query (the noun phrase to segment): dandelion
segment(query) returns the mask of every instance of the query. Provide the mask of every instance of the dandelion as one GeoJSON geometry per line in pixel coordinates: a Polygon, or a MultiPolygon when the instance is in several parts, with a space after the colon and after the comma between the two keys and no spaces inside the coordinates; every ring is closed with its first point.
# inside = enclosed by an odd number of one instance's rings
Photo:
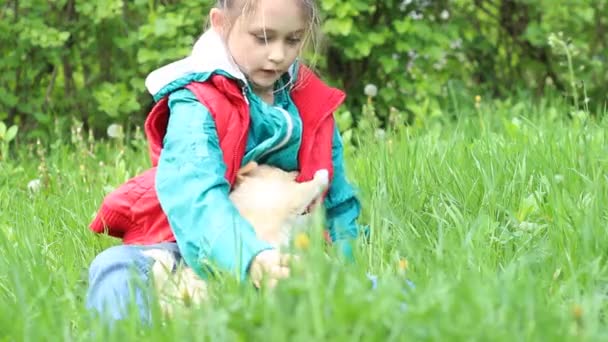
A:
{"type": "Polygon", "coordinates": [[[296,235],[294,243],[296,248],[300,250],[306,250],[309,248],[310,244],[310,240],[307,234],[303,233],[300,233],[296,235]]]}
{"type": "Polygon", "coordinates": [[[376,85],[372,84],[367,84],[364,88],[364,94],[369,97],[375,97],[377,94],[378,90],[376,85]]]}
{"type": "Polygon", "coordinates": [[[122,126],[118,124],[112,124],[108,126],[107,131],[107,135],[111,138],[120,138],[124,135],[123,134],[122,126]]]}
{"type": "Polygon", "coordinates": [[[405,272],[408,268],[409,264],[406,258],[401,258],[398,263],[398,267],[400,271],[405,272]]]}
{"type": "Polygon", "coordinates": [[[576,320],[580,320],[582,318],[583,312],[582,308],[580,305],[576,304],[573,307],[572,311],[573,315],[576,320]]]}
{"type": "Polygon", "coordinates": [[[448,10],[444,9],[440,14],[440,18],[444,20],[450,19],[449,18],[450,15],[448,10]]]}
{"type": "Polygon", "coordinates": [[[475,108],[479,108],[480,106],[481,101],[481,97],[480,95],[476,95],[475,98],[475,108]]]}
{"type": "Polygon", "coordinates": [[[30,192],[35,193],[39,191],[41,187],[42,184],[40,179],[35,179],[28,182],[27,187],[30,192]]]}

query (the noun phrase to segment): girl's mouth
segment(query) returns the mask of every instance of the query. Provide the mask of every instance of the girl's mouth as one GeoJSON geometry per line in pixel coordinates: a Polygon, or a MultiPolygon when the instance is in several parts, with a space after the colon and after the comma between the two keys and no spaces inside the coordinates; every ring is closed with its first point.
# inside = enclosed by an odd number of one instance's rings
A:
{"type": "Polygon", "coordinates": [[[275,75],[279,73],[277,70],[262,69],[262,72],[268,75],[275,75]]]}

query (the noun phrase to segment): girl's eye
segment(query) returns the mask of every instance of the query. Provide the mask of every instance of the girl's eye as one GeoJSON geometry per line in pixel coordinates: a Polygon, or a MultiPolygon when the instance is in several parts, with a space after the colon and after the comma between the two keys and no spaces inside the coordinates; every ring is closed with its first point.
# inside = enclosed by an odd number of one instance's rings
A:
{"type": "Polygon", "coordinates": [[[270,40],[267,36],[261,35],[254,35],[255,40],[259,43],[265,43],[270,40]]]}
{"type": "Polygon", "coordinates": [[[287,42],[291,45],[296,45],[300,43],[301,41],[301,39],[299,38],[288,38],[287,42]]]}

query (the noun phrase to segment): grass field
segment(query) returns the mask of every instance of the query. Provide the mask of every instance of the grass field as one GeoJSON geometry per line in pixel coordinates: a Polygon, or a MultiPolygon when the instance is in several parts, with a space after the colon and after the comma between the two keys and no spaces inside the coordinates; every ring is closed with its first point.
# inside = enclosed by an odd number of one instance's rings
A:
{"type": "Polygon", "coordinates": [[[362,220],[373,228],[370,243],[357,246],[357,264],[343,265],[339,259],[323,257],[321,242],[314,240],[292,277],[272,292],[257,292],[225,276],[212,284],[212,300],[208,305],[181,312],[176,320],[155,324],[149,328],[138,326],[135,319],[122,322],[111,332],[87,315],[82,301],[87,287],[87,268],[94,255],[119,241],[91,233],[87,227],[105,193],[149,165],[143,139],[92,143],[82,131],[63,137],[46,147],[18,145],[15,154],[0,163],[0,341],[86,341],[91,340],[200,341],[290,340],[391,341],[593,341],[608,340],[607,310],[608,306],[608,162],[607,123],[599,118],[569,120],[566,106],[521,103],[489,105],[456,113],[454,121],[429,120],[406,131],[366,143],[348,158],[350,179],[359,187],[364,208],[362,220]],[[39,177],[49,184],[34,192],[28,190],[28,182],[39,177]],[[367,272],[378,275],[378,288],[372,289],[367,272]],[[413,289],[406,286],[406,278],[416,283],[413,289]]]}

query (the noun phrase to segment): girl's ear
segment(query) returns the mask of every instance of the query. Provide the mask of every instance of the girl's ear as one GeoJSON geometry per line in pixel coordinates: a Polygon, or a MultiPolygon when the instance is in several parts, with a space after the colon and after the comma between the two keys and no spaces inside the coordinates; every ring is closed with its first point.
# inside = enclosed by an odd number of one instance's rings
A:
{"type": "Polygon", "coordinates": [[[209,15],[211,26],[213,29],[221,35],[224,36],[227,30],[229,23],[225,10],[217,8],[211,8],[209,15]]]}

